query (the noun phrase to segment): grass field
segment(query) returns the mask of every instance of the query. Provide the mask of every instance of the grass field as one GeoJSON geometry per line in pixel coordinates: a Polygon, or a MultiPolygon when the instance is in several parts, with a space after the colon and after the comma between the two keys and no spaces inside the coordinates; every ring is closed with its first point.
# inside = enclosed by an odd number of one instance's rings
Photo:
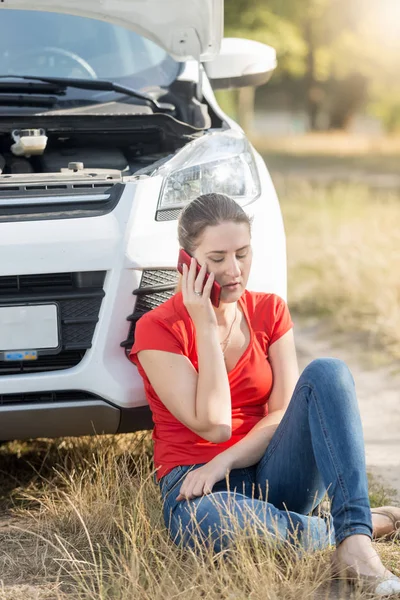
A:
{"type": "Polygon", "coordinates": [[[366,347],[375,360],[400,356],[400,280],[397,275],[400,262],[400,153],[380,154],[358,152],[348,156],[341,154],[331,156],[327,149],[316,157],[313,145],[308,144],[300,151],[277,152],[276,148],[267,149],[259,147],[270,169],[280,197],[287,237],[288,261],[288,295],[291,308],[297,315],[318,317],[329,322],[334,329],[358,335],[361,344],[366,347]]]}
{"type": "Polygon", "coordinates": [[[374,355],[381,350],[396,358],[400,358],[400,281],[398,275],[400,260],[400,194],[395,192],[373,191],[362,185],[348,184],[336,184],[329,189],[304,183],[290,184],[281,189],[281,200],[287,234],[288,256],[288,290],[291,308],[299,315],[330,318],[333,328],[351,333],[363,332],[362,341],[374,355]]]}
{"type": "MultiPolygon", "coordinates": [[[[151,479],[152,466],[149,435],[137,435],[59,440],[7,445],[0,449],[2,472],[2,512],[8,511],[9,516],[0,522],[0,558],[1,572],[0,599],[5,600],[71,600],[169,600],[181,598],[192,600],[292,600],[321,599],[329,597],[329,566],[330,550],[298,558],[288,545],[273,551],[251,529],[238,533],[236,542],[230,551],[214,556],[204,550],[200,556],[190,552],[182,553],[168,538],[162,519],[161,503],[158,492],[151,479]]],[[[395,542],[377,544],[378,549],[388,566],[399,573],[400,544],[395,542]]],[[[383,488],[371,486],[374,503],[383,504],[389,501],[383,488]]],[[[339,598],[340,583],[332,584],[333,598],[339,598]]],[[[352,600],[366,600],[367,596],[355,591],[352,600]]],[[[350,590],[343,586],[342,597],[349,598],[350,590]]]]}
{"type": "Polygon", "coordinates": [[[265,159],[270,170],[278,181],[283,177],[287,180],[292,179],[330,184],[338,181],[347,182],[368,183],[372,189],[400,189],[400,137],[388,138],[368,138],[360,136],[350,136],[343,134],[318,134],[299,136],[271,138],[267,137],[253,137],[252,142],[265,159]]]}
{"type": "MultiPolygon", "coordinates": [[[[350,590],[332,585],[329,596],[329,550],[297,559],[288,547],[274,552],[255,534],[239,535],[231,552],[220,555],[183,553],[169,541],[163,522],[159,493],[151,478],[152,470],[150,433],[129,435],[5,444],[0,449],[0,563],[1,567],[0,600],[284,600],[350,598],[350,590]]],[[[364,185],[361,173],[397,175],[397,154],[393,150],[383,159],[381,153],[368,154],[358,151],[344,158],[342,152],[334,156],[330,146],[323,152],[310,142],[303,150],[260,146],[270,167],[280,195],[288,239],[289,295],[292,310],[298,315],[327,319],[333,327],[360,334],[374,348],[382,347],[393,356],[400,355],[400,289],[397,274],[400,256],[399,230],[400,198],[396,188],[364,185]],[[316,181],[322,172],[339,172],[361,174],[361,181],[355,182],[343,176],[339,181],[316,181]]],[[[400,575],[400,542],[376,544],[388,567],[400,575]]],[[[372,482],[369,496],[374,506],[391,502],[387,491],[372,482]]],[[[352,600],[368,598],[355,589],[352,600]]]]}

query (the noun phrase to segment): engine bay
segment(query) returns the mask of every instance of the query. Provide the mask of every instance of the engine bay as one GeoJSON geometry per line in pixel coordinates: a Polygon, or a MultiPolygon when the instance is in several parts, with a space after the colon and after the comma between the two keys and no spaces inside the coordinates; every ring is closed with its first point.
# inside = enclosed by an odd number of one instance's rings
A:
{"type": "Polygon", "coordinates": [[[68,169],[72,171],[83,170],[109,170],[118,171],[122,174],[130,175],[165,155],[163,154],[149,154],[145,157],[138,155],[133,148],[107,147],[106,141],[103,146],[91,146],[81,147],[70,144],[47,149],[40,155],[33,155],[15,156],[12,152],[5,150],[0,151],[0,175],[19,175],[60,173],[68,169]]]}
{"type": "Polygon", "coordinates": [[[21,175],[25,178],[30,175],[60,173],[92,170],[96,171],[107,170],[118,172],[124,176],[134,175],[138,171],[164,160],[189,141],[202,134],[198,129],[178,121],[167,115],[156,115],[136,117],[124,116],[94,116],[82,115],[78,117],[35,117],[6,121],[0,118],[0,182],[21,175]]]}

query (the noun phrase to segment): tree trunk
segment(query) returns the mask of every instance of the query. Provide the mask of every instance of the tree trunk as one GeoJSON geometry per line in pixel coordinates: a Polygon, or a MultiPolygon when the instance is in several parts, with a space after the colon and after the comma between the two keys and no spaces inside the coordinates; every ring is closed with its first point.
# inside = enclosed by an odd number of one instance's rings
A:
{"type": "Polygon", "coordinates": [[[345,130],[349,128],[355,116],[365,103],[367,98],[367,79],[362,75],[358,73],[352,73],[345,78],[336,82],[331,93],[331,106],[329,116],[329,129],[340,129],[345,130]]]}
{"type": "Polygon", "coordinates": [[[306,90],[307,97],[306,98],[307,112],[309,117],[310,129],[314,131],[318,129],[318,119],[319,107],[321,99],[321,92],[315,78],[315,46],[311,20],[307,20],[304,25],[304,37],[307,44],[308,50],[306,64],[306,72],[305,76],[306,90]]]}

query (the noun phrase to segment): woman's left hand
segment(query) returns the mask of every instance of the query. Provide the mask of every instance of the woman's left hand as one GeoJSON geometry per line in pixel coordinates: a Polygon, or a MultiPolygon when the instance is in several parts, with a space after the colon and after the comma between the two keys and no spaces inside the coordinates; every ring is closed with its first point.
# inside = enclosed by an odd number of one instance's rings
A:
{"type": "Polygon", "coordinates": [[[230,469],[228,461],[223,459],[222,455],[219,455],[203,466],[189,472],[186,476],[181,486],[177,501],[188,500],[207,494],[210,494],[214,485],[219,481],[224,480],[230,469]]]}

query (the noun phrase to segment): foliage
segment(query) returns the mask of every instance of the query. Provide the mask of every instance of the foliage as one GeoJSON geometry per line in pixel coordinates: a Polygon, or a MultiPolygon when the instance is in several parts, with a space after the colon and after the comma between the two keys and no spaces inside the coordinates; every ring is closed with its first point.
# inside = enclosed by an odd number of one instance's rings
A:
{"type": "MultiPolygon", "coordinates": [[[[305,103],[320,105],[324,102],[328,111],[342,101],[352,114],[365,104],[371,112],[381,117],[388,130],[394,130],[400,123],[400,88],[396,90],[393,98],[392,91],[400,65],[400,3],[395,0],[295,0],[225,0],[225,35],[236,37],[249,37],[273,46],[277,51],[279,67],[275,76],[275,81],[289,77],[307,81],[305,103]]],[[[347,125],[350,114],[339,107],[332,119],[334,124],[340,119],[343,126],[347,125]]]]}

